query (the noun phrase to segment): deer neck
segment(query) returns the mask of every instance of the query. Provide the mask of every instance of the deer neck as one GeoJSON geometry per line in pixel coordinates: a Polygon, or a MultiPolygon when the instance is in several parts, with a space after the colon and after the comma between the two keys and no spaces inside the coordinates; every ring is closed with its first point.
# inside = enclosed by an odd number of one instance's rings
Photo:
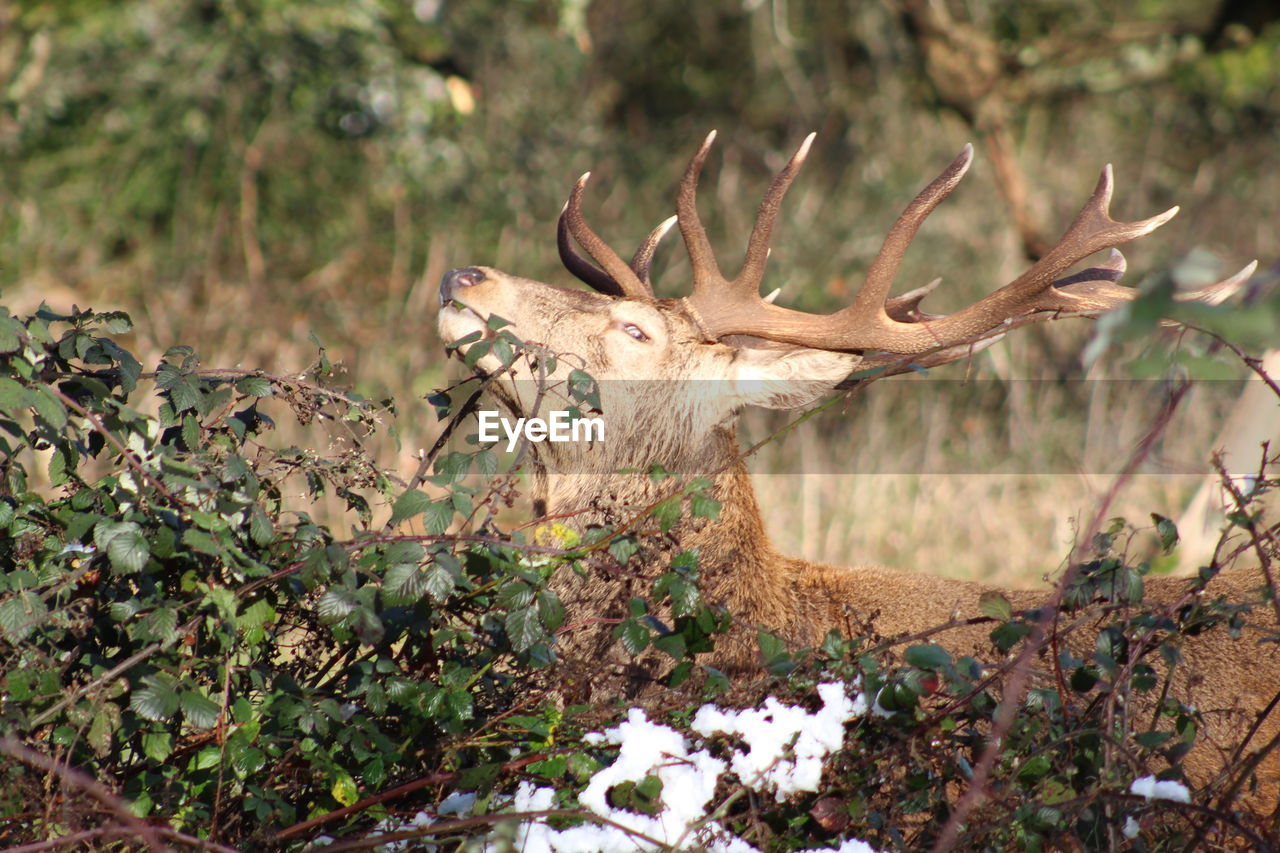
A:
{"type": "Polygon", "coordinates": [[[741,567],[744,560],[754,563],[777,556],[765,533],[755,494],[734,433],[729,427],[716,427],[699,443],[672,455],[646,454],[627,459],[612,458],[597,467],[579,457],[575,460],[538,458],[540,469],[534,484],[535,505],[539,513],[580,532],[602,527],[648,530],[657,526],[650,512],[654,505],[677,493],[696,478],[705,478],[713,484],[703,493],[720,503],[714,518],[693,517],[686,501],[681,518],[668,532],[663,550],[673,553],[697,548],[704,572],[715,572],[715,567],[733,562],[741,567]],[[657,460],[672,476],[656,477],[646,471],[657,460]]]}

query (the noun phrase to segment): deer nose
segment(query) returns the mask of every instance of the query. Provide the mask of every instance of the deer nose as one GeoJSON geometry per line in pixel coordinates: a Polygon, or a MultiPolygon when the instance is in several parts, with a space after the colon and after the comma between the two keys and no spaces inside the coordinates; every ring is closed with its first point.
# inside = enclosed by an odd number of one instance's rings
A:
{"type": "Polygon", "coordinates": [[[440,289],[440,301],[442,305],[452,300],[459,289],[473,286],[485,282],[486,276],[482,271],[476,268],[469,267],[454,269],[448,272],[442,278],[440,289]]]}

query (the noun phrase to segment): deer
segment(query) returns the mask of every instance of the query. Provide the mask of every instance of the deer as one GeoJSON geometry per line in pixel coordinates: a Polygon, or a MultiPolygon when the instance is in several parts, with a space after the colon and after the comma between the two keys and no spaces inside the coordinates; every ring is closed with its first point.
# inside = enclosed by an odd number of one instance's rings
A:
{"type": "MultiPolygon", "coordinates": [[[[1091,195],[1059,241],[1018,277],[950,315],[926,314],[920,304],[939,282],[896,296],[889,295],[899,264],[924,220],[959,185],[974,157],[969,145],[909,203],[890,228],[852,303],[828,315],[808,314],[779,305],[759,293],[781,203],[811,148],[811,133],[770,184],[757,211],[740,271],[730,279],[722,273],[696,207],[699,179],[716,135],[712,131],[697,150],[678,185],[675,216],[660,223],[626,262],[587,224],[581,207],[590,172],[578,179],[557,223],[557,245],[564,267],[591,290],[556,286],[481,266],[460,267],[443,275],[438,329],[446,342],[495,336],[490,318],[501,318],[534,356],[506,365],[491,351],[473,362],[502,408],[517,417],[544,414],[557,403],[547,387],[577,364],[599,382],[599,405],[610,429],[606,441],[531,445],[533,513],[581,532],[604,527],[624,529],[670,492],[670,483],[645,474],[654,462],[685,477],[704,475],[721,510],[714,517],[682,518],[663,534],[650,535],[623,568],[557,572],[551,582],[575,627],[557,640],[557,655],[587,672],[584,698],[635,697],[664,674],[657,656],[628,656],[610,630],[680,552],[696,552],[701,595],[731,614],[734,626],[705,657],[726,673],[760,672],[756,630],[761,628],[798,647],[814,647],[831,631],[885,638],[910,637],[945,623],[954,627],[930,638],[954,654],[991,659],[990,624],[980,624],[981,597],[996,591],[1018,612],[1045,605],[1046,590],[1012,590],[874,565],[830,566],[785,556],[770,543],[735,431],[740,413],[748,405],[782,410],[804,407],[872,370],[885,374],[960,361],[1026,322],[1097,315],[1135,299],[1138,290],[1118,283],[1127,263],[1116,247],[1149,234],[1177,214],[1177,208],[1128,223],[1111,217],[1112,168],[1105,167],[1091,195]],[[657,298],[650,275],[655,249],[672,226],[677,224],[690,260],[691,287],[682,298],[657,298]],[[1073,274],[1069,270],[1105,249],[1105,261],[1073,274]]],[[[1173,693],[1205,714],[1205,730],[1183,766],[1195,785],[1209,785],[1231,762],[1232,748],[1252,725],[1255,746],[1280,735],[1280,651],[1276,644],[1277,609],[1264,596],[1268,580],[1256,570],[1220,573],[1203,593],[1253,605],[1248,625],[1238,640],[1217,629],[1188,637],[1173,676],[1173,693]]],[[[1259,787],[1249,807],[1270,813],[1280,794],[1280,761],[1274,750],[1258,768],[1259,787]]],[[[1147,599],[1172,606],[1194,597],[1193,582],[1181,577],[1147,577],[1147,599]]],[[[1226,280],[1179,298],[1219,302],[1251,276],[1254,264],[1226,280]]]]}

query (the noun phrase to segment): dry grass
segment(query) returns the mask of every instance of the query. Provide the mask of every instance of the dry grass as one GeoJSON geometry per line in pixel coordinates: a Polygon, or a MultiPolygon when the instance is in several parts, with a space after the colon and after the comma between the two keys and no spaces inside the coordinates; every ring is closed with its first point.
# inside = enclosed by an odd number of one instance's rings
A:
{"type": "MultiPolygon", "coordinates": [[[[987,396],[898,394],[881,382],[852,402],[848,415],[827,414],[808,438],[768,449],[754,465],[768,526],[783,551],[834,563],[873,562],[1010,584],[1033,584],[1064,559],[1079,519],[1091,514],[1111,475],[1158,405],[1159,388],[1053,392],[1056,376],[1081,376],[1077,358],[1087,330],[1055,329],[1023,333],[996,347],[978,368],[987,396]],[[992,390],[1020,376],[1041,381],[992,390]]],[[[302,280],[251,285],[213,269],[189,271],[182,281],[169,282],[144,266],[103,267],[71,280],[42,269],[23,276],[4,301],[21,312],[46,299],[61,309],[78,304],[130,310],[139,326],[131,345],[149,367],[170,344],[194,345],[207,365],[259,367],[281,374],[303,370],[316,358],[313,331],[345,372],[339,379],[367,396],[395,396],[400,445],[385,435],[369,448],[379,463],[408,477],[416,466],[415,451],[433,444],[440,427],[422,397],[449,376],[435,327],[435,286],[445,269],[467,263],[487,263],[559,283],[567,277],[553,268],[551,209],[538,221],[506,230],[495,245],[479,246],[447,209],[434,209],[426,228],[405,227],[390,255],[368,246],[338,246],[302,280]]],[[[954,119],[888,114],[897,134],[918,140],[910,154],[914,180],[902,175],[901,152],[884,152],[865,139],[865,157],[845,167],[838,188],[821,179],[820,164],[794,190],[776,247],[772,286],[794,278],[783,298],[794,305],[812,302],[804,288],[825,289],[829,303],[846,298],[906,195],[966,137],[954,119]],[[900,177],[905,190],[885,190],[885,171],[900,177]],[[850,187],[866,183],[886,197],[869,197],[850,187]]],[[[1149,143],[1118,149],[1118,215],[1146,215],[1165,205],[1163,187],[1185,185],[1185,213],[1130,254],[1139,267],[1155,269],[1192,246],[1207,242],[1241,263],[1274,237],[1275,172],[1260,173],[1246,198],[1219,191],[1209,172],[1249,157],[1228,145],[1190,181],[1159,171],[1170,119],[1157,116],[1144,123],[1149,143]],[[1244,209],[1249,228],[1233,227],[1244,209]]],[[[943,269],[948,277],[934,309],[949,310],[1023,269],[988,168],[980,159],[964,189],[937,211],[903,266],[899,289],[922,283],[943,269]]],[[[1204,474],[1228,396],[1207,394],[1191,398],[1159,453],[1164,465],[1133,480],[1113,510],[1141,522],[1152,510],[1176,517],[1204,474]]],[[[1047,223],[1063,223],[1087,194],[1097,158],[1061,153],[1071,140],[1029,135],[1025,160],[1042,164],[1033,176],[1047,223]]],[[[740,246],[763,181],[747,171],[730,143],[705,190],[708,223],[718,244],[740,246]]],[[[600,232],[623,246],[635,223],[666,215],[652,204],[619,210],[614,197],[628,198],[625,184],[603,185],[593,203],[600,232]]],[[[659,257],[660,292],[675,292],[685,266],[680,250],[669,247],[659,257]]],[[[283,426],[275,441],[327,449],[331,439],[283,426]]],[[[1106,128],[1109,118],[1063,116],[1062,124],[1106,128]]],[[[939,376],[963,377],[957,365],[939,376]]],[[[321,513],[333,518],[339,507],[326,505],[321,513]]]]}
{"type": "MultiPolygon", "coordinates": [[[[1036,375],[1029,365],[1043,364],[1042,341],[1001,343],[993,354],[971,368],[975,382],[964,384],[964,366],[948,367],[925,381],[910,377],[878,383],[759,453],[751,463],[768,528],[782,551],[834,564],[875,563],[1015,586],[1034,585],[1059,567],[1084,519],[1090,516],[1129,452],[1152,421],[1164,395],[1158,383],[1093,381],[1017,380],[1001,374],[1036,375]]],[[[125,276],[104,276],[90,294],[41,284],[6,295],[9,305],[28,309],[43,298],[64,309],[72,302],[130,309],[139,325],[130,344],[149,367],[172,343],[192,343],[208,365],[259,367],[280,373],[301,372],[315,359],[314,329],[340,368],[338,380],[369,396],[395,395],[401,446],[384,433],[368,446],[378,463],[408,478],[416,466],[416,450],[432,445],[441,428],[421,397],[450,377],[434,327],[435,280],[446,265],[444,250],[430,253],[426,269],[399,292],[357,291],[349,286],[256,289],[225,281],[193,292],[157,290],[140,300],[125,276]]],[[[1235,393],[1225,384],[1206,384],[1193,392],[1144,473],[1129,483],[1112,512],[1142,523],[1154,511],[1176,518],[1205,473],[1214,438],[1235,393]]],[[[273,443],[341,453],[345,437],[318,424],[304,430],[282,417],[273,443]]],[[[749,444],[781,424],[777,418],[749,416],[742,431],[749,444]]],[[[343,530],[339,501],[326,499],[307,508],[343,530]]],[[[1077,351],[1082,331],[1052,330],[1051,347],[1077,351]]],[[[525,520],[526,506],[506,516],[511,524],[525,520]]]]}

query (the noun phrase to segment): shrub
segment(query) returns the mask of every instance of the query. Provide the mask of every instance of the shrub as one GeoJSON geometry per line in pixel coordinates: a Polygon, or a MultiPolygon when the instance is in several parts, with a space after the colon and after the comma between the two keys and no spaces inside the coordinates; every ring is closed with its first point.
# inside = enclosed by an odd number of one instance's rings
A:
{"type": "MultiPolygon", "coordinates": [[[[0,840],[50,839],[51,846],[176,842],[193,846],[287,847],[328,836],[354,848],[421,838],[497,844],[554,828],[608,824],[617,810],[654,816],[668,808],[659,771],[610,784],[605,807],[581,795],[616,759],[622,708],[559,707],[544,689],[564,609],[545,584],[554,571],[581,569],[586,558],[625,562],[638,549],[637,533],[604,530],[588,540],[549,525],[531,535],[501,529],[494,519],[516,486],[487,449],[448,450],[442,438],[408,482],[379,467],[362,446],[395,407],[338,389],[325,351],[302,375],[205,368],[189,348],[171,348],[150,372],[113,337],[130,331],[122,312],[57,314],[45,309],[29,319],[0,314],[0,666],[0,749],[14,759],[0,769],[0,840]],[[269,445],[277,419],[330,428],[329,451],[269,445]],[[349,536],[311,518],[304,502],[327,496],[343,502],[349,536]]],[[[948,654],[928,633],[897,644],[831,636],[816,650],[794,650],[765,633],[759,643],[768,674],[738,685],[696,662],[729,620],[697,594],[697,555],[680,554],[616,631],[628,650],[672,657],[671,694],[654,718],[728,768],[746,730],[717,734],[692,707],[715,695],[723,706],[755,707],[767,693],[804,710],[861,697],[838,750],[824,758],[822,779],[779,798],[740,771],[723,773],[685,843],[748,844],[773,851],[828,847],[856,836],[881,849],[916,849],[950,830],[965,849],[1110,849],[1133,838],[1134,849],[1198,849],[1221,838],[1263,844],[1264,829],[1230,812],[1231,797],[1248,787],[1256,763],[1243,761],[1219,800],[1199,792],[1179,803],[1180,762],[1197,736],[1197,711],[1166,696],[1166,676],[1188,632],[1239,630],[1246,608],[1188,592],[1186,607],[1146,602],[1142,580],[1177,540],[1170,521],[1140,535],[1119,521],[1099,533],[1063,588],[1062,625],[989,594],[982,605],[994,647],[1010,655],[994,670],[948,654]],[[1017,655],[1047,630],[1052,666],[1038,678],[1017,655]],[[978,776],[989,796],[960,826],[953,816],[965,784],[978,776]],[[1147,696],[1155,716],[1132,715],[1120,697],[1147,696]],[[1161,780],[1139,781],[1149,766],[1168,766],[1161,780]],[[671,628],[650,617],[658,607],[676,617],[671,628]]],[[[1256,506],[1276,482],[1260,475],[1230,520],[1265,562],[1278,541],[1256,506]]],[[[686,511],[713,516],[718,508],[696,481],[651,510],[660,531],[686,511]]],[[[476,393],[451,387],[431,396],[449,436],[476,393]]],[[[508,363],[524,356],[521,343],[500,329],[494,339],[508,363]]],[[[770,765],[798,758],[794,732],[770,765]]],[[[593,382],[583,375],[574,392],[589,406],[593,382]]],[[[1223,566],[1205,567],[1201,585],[1223,566]]]]}

